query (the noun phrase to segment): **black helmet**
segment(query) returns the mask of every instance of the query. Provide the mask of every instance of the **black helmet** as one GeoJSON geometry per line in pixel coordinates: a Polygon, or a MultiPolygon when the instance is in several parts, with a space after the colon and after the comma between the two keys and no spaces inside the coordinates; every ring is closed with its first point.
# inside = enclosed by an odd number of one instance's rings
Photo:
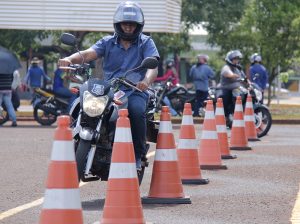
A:
{"type": "Polygon", "coordinates": [[[254,53],[250,58],[250,60],[251,64],[252,64],[256,62],[257,62],[261,63],[262,59],[262,58],[258,53],[254,53]]]}
{"type": "Polygon", "coordinates": [[[235,67],[240,67],[240,64],[233,64],[232,60],[236,58],[241,59],[242,59],[243,55],[242,54],[239,50],[232,50],[234,51],[229,51],[226,56],[225,59],[225,60],[227,63],[228,64],[235,67]]]}
{"type": "Polygon", "coordinates": [[[113,20],[114,25],[114,29],[117,36],[125,40],[133,40],[137,38],[142,31],[143,30],[144,22],[144,17],[143,12],[139,5],[137,3],[130,1],[125,1],[127,2],[120,3],[115,12],[113,20]],[[137,26],[133,34],[126,34],[121,28],[120,23],[122,23],[123,22],[132,22],[137,24],[137,26]]]}

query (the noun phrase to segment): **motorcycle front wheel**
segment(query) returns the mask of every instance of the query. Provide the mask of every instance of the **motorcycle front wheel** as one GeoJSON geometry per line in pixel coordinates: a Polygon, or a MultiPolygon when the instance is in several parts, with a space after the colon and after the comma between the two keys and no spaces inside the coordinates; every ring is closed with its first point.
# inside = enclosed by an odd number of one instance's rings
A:
{"type": "Polygon", "coordinates": [[[255,107],[254,113],[256,129],[258,138],[260,138],[266,135],[270,129],[272,124],[272,117],[268,109],[264,107],[257,107],[256,109],[255,107]]]}
{"type": "Polygon", "coordinates": [[[43,109],[43,105],[42,103],[38,103],[34,108],[34,119],[40,124],[45,126],[49,126],[56,122],[57,116],[48,112],[45,112],[43,109]]]}
{"type": "Polygon", "coordinates": [[[0,125],[2,125],[8,121],[9,120],[9,116],[7,111],[5,110],[4,109],[0,115],[0,125]]]}
{"type": "Polygon", "coordinates": [[[84,172],[86,165],[87,161],[87,157],[90,149],[91,147],[91,141],[87,141],[87,140],[80,139],[79,142],[78,146],[76,150],[76,156],[77,170],[79,182],[84,176],[84,172]]]}

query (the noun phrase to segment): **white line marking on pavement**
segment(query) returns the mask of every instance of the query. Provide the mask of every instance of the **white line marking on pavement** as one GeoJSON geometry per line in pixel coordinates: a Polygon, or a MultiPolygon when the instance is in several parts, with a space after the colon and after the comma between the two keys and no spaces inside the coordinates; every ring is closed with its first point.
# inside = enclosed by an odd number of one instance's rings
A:
{"type": "MultiPolygon", "coordinates": [[[[41,198],[36,200],[32,202],[19,206],[6,211],[2,213],[0,213],[0,220],[2,220],[9,217],[26,210],[40,205],[43,203],[44,199],[44,197],[41,198]]],[[[88,183],[81,182],[83,183],[80,183],[79,187],[86,185],[88,183]]]]}
{"type": "MultiPolygon", "coordinates": [[[[28,209],[38,206],[42,204],[44,200],[44,197],[43,197],[36,200],[26,204],[10,209],[4,212],[0,213],[0,220],[2,220],[9,217],[17,214],[28,209]]],[[[155,151],[151,151],[153,152],[149,152],[147,155],[148,158],[153,156],[155,155],[155,151]]],[[[85,185],[89,182],[81,182],[79,186],[80,187],[85,185]]]]}
{"type": "Polygon", "coordinates": [[[296,201],[292,212],[291,218],[290,220],[292,224],[299,224],[300,222],[300,190],[297,195],[296,201]]]}

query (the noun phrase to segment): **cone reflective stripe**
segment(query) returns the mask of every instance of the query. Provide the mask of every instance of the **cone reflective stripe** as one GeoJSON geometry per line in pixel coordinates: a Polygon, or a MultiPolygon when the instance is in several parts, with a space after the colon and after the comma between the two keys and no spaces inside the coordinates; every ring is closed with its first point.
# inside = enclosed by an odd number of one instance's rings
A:
{"type": "Polygon", "coordinates": [[[231,156],[228,142],[228,138],[226,124],[224,112],[223,102],[222,98],[218,98],[217,100],[215,117],[216,121],[216,126],[218,137],[220,148],[221,154],[221,158],[224,159],[234,159],[238,157],[236,155],[232,155],[231,156]]]}
{"type": "Polygon", "coordinates": [[[248,94],[246,104],[244,116],[245,126],[246,136],[249,142],[250,141],[260,141],[260,140],[257,136],[257,132],[256,130],[254,114],[253,107],[252,98],[250,94],[248,94]]]}
{"type": "Polygon", "coordinates": [[[204,179],[202,178],[200,166],[198,158],[198,143],[196,139],[194,123],[193,122],[191,104],[189,103],[185,103],[180,131],[179,142],[177,148],[178,161],[181,179],[183,184],[206,184],[209,182],[208,179],[204,179]]]}
{"type": "Polygon", "coordinates": [[[152,175],[150,188],[148,197],[143,197],[141,202],[148,204],[174,204],[191,203],[189,198],[185,197],[180,177],[178,164],[177,155],[175,147],[175,142],[172,130],[172,125],[169,112],[169,108],[163,105],[162,110],[160,118],[160,125],[159,129],[155,155],[152,175]]]}
{"type": "Polygon", "coordinates": [[[230,147],[231,150],[251,150],[251,147],[248,146],[248,141],[246,135],[244,117],[243,112],[242,101],[240,96],[239,95],[236,99],[235,109],[234,114],[232,128],[231,130],[230,147]]]}
{"type": "Polygon", "coordinates": [[[139,190],[135,158],[129,119],[128,118],[128,112],[126,108],[119,111],[119,117],[117,122],[110,168],[105,203],[101,223],[117,224],[121,223],[130,224],[135,224],[146,223],[144,219],[140,197],[139,190]]]}
{"type": "Polygon", "coordinates": [[[208,100],[207,102],[206,109],[201,136],[199,151],[199,161],[201,169],[227,169],[226,165],[222,165],[220,148],[219,143],[218,136],[216,128],[216,124],[213,106],[212,100],[208,100]]]}
{"type": "Polygon", "coordinates": [[[72,132],[69,127],[70,123],[70,118],[67,116],[60,116],[58,119],[58,126],[55,132],[50,164],[49,164],[45,195],[40,218],[40,224],[83,224],[83,219],[79,188],[77,171],[73,146],[72,136],[72,132]]]}

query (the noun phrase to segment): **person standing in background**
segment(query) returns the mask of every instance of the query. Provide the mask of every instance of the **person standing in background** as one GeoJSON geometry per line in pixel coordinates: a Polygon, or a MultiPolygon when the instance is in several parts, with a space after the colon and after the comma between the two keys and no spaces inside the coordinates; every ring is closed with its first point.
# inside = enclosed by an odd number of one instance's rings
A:
{"type": "Polygon", "coordinates": [[[264,66],[262,64],[262,57],[258,54],[256,53],[252,55],[250,59],[251,64],[250,69],[250,80],[255,83],[261,88],[262,94],[262,98],[261,103],[263,103],[264,97],[264,89],[266,89],[266,86],[268,82],[268,72],[264,66]]]}
{"type": "Polygon", "coordinates": [[[214,78],[215,74],[215,73],[212,69],[208,64],[209,59],[208,55],[202,54],[201,54],[197,56],[198,62],[196,65],[193,65],[190,71],[189,75],[193,81],[196,92],[196,101],[195,105],[193,109],[194,110],[193,115],[194,117],[198,117],[200,116],[199,112],[204,106],[204,101],[207,99],[208,95],[209,80],[214,78]]]}
{"type": "Polygon", "coordinates": [[[11,121],[12,119],[12,127],[16,127],[17,126],[16,115],[12,102],[12,90],[13,74],[0,74],[0,116],[2,116],[3,109],[2,107],[2,103],[3,101],[10,119],[11,121]]]}
{"type": "Polygon", "coordinates": [[[39,66],[40,60],[36,57],[34,57],[31,62],[31,66],[30,66],[26,75],[24,79],[25,84],[30,86],[32,88],[39,88],[43,87],[43,82],[44,84],[45,80],[50,81],[51,79],[50,77],[46,75],[43,69],[39,66]]]}

